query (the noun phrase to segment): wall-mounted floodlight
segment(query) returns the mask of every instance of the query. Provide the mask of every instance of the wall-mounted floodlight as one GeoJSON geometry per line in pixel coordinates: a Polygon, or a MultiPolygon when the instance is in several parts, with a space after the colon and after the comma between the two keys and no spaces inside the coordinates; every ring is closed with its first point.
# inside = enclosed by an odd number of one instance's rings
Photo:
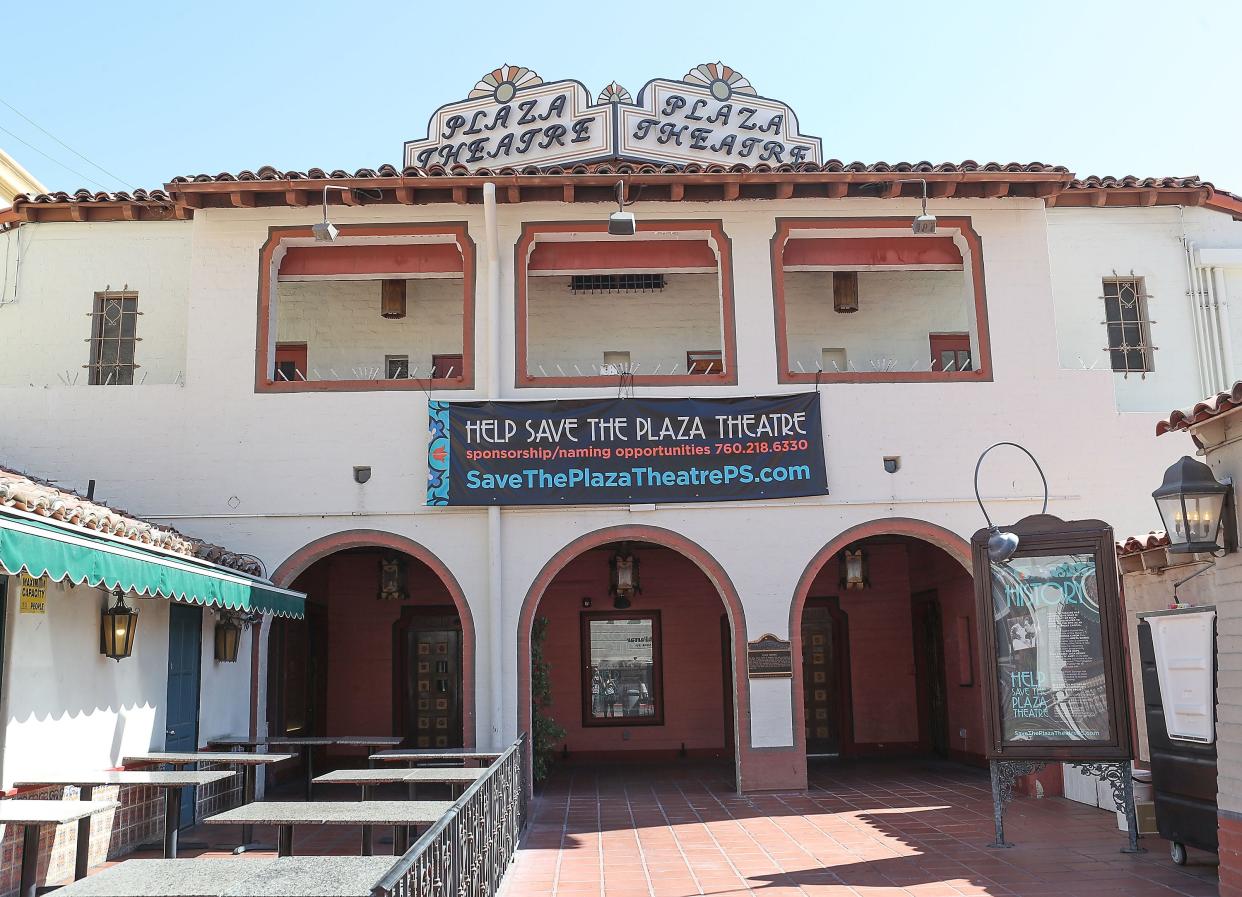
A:
{"type": "Polygon", "coordinates": [[[347,191],[352,188],[343,186],[327,184],[323,189],[322,207],[323,215],[323,222],[312,225],[312,230],[315,240],[321,242],[334,242],[339,234],[339,229],[328,220],[327,207],[327,195],[329,190],[347,191]]]}
{"type": "Polygon", "coordinates": [[[615,187],[616,196],[618,205],[618,210],[610,214],[608,221],[608,231],[609,235],[626,236],[633,236],[636,232],[636,216],[631,212],[623,211],[626,205],[625,198],[625,181],[618,181],[615,187]]]}
{"type": "Polygon", "coordinates": [[[990,451],[1000,446],[1011,446],[1025,453],[1033,463],[1040,476],[1044,491],[1042,514],[1047,514],[1049,492],[1046,478],[1042,469],[1032,453],[1024,447],[1014,442],[999,442],[990,446],[982,452],[976,464],[974,475],[974,489],[977,502],[982,512],[989,529],[987,548],[989,560],[994,563],[1004,563],[1014,556],[1019,546],[1019,538],[1017,534],[1004,530],[992,523],[979,493],[978,475],[984,458],[990,451]]]}
{"type": "Polygon", "coordinates": [[[937,228],[937,220],[935,216],[928,213],[927,209],[928,191],[927,181],[923,179],[910,179],[906,182],[917,182],[921,184],[922,190],[922,207],[921,214],[915,218],[912,224],[913,233],[917,235],[934,235],[937,228]]]}

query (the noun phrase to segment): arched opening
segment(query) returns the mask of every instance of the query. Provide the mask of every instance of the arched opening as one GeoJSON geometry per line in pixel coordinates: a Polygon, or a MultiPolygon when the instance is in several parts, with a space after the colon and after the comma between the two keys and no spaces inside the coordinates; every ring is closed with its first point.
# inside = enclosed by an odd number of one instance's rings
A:
{"type": "Polygon", "coordinates": [[[523,731],[532,731],[532,632],[548,672],[546,694],[550,701],[540,712],[565,732],[549,745],[553,771],[631,762],[696,762],[722,766],[736,781],[750,733],[739,748],[739,719],[748,719],[744,674],[738,679],[739,662],[744,663],[744,625],[739,597],[721,567],[697,545],[674,533],[650,527],[615,527],[584,536],[567,546],[547,563],[528,592],[519,629],[519,704],[523,731]],[[628,574],[637,587],[631,595],[624,589],[628,574]]]}
{"type": "Polygon", "coordinates": [[[977,648],[974,590],[967,543],[949,532],[918,521],[882,521],[849,530],[820,551],[804,573],[794,605],[791,623],[796,661],[795,718],[812,779],[817,765],[843,758],[871,758],[888,756],[937,757],[975,764],[983,763],[985,734],[977,648]]]}
{"type": "MultiPolygon", "coordinates": [[[[472,747],[474,743],[474,627],[461,588],[442,562],[421,545],[398,536],[376,532],[343,533],[308,545],[285,562],[272,578],[308,594],[306,618],[301,621],[276,620],[268,640],[267,729],[274,736],[401,737],[405,746],[428,748],[472,747]]],[[[341,748],[315,767],[365,764],[365,748],[341,748]]]]}

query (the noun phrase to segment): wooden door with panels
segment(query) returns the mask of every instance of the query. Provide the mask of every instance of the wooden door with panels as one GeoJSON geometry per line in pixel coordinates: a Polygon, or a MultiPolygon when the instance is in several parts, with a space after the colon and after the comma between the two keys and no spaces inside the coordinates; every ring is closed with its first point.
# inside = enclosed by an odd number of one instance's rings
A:
{"type": "Polygon", "coordinates": [[[455,607],[404,607],[395,628],[396,683],[394,689],[394,731],[404,736],[408,747],[431,749],[464,747],[463,709],[463,635],[460,621],[455,607]]]}
{"type": "Polygon", "coordinates": [[[838,598],[808,598],[801,621],[806,752],[808,756],[842,756],[849,753],[852,742],[852,710],[848,647],[848,623],[846,615],[841,611],[838,598]]]}

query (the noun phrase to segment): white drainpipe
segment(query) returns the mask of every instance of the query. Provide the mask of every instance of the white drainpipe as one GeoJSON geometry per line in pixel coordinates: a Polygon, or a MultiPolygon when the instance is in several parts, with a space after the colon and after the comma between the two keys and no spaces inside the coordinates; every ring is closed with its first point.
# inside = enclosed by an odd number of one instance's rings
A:
{"type": "MultiPolygon", "coordinates": [[[[503,572],[501,514],[499,506],[489,506],[488,511],[488,618],[491,730],[491,745],[494,750],[502,749],[503,715],[503,633],[504,629],[503,572]]],[[[487,400],[497,400],[500,396],[501,300],[497,220],[496,187],[492,182],[483,185],[485,245],[487,264],[487,400]]]]}
{"type": "Polygon", "coordinates": [[[1204,323],[1207,349],[1207,360],[1210,377],[1208,385],[1208,393],[1215,393],[1220,387],[1219,334],[1203,269],[1196,263],[1194,268],[1196,291],[1204,323]]]}
{"type": "Polygon", "coordinates": [[[1231,388],[1237,376],[1234,361],[1228,296],[1226,271],[1216,267],[1212,267],[1207,270],[1216,306],[1221,334],[1223,377],[1221,390],[1227,390],[1231,388]]]}
{"type": "Polygon", "coordinates": [[[1183,237],[1188,304],[1194,337],[1196,365],[1200,385],[1199,390],[1200,395],[1206,395],[1211,391],[1207,360],[1206,340],[1194,270],[1194,254],[1191,244],[1183,237]]]}

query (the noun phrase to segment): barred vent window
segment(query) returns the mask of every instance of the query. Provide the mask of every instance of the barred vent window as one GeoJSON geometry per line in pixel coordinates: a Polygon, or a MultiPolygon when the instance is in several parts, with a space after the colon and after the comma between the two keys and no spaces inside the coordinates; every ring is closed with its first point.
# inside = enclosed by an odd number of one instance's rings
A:
{"type": "Polygon", "coordinates": [[[1150,320],[1148,316],[1147,299],[1143,279],[1134,277],[1114,277],[1103,280],[1103,296],[1110,362],[1113,371],[1125,373],[1144,373],[1153,370],[1152,355],[1154,348],[1150,343],[1150,320]]]}
{"type": "Polygon", "coordinates": [[[141,339],[136,336],[137,317],[141,314],[137,309],[138,293],[128,291],[103,291],[94,294],[90,343],[89,378],[89,383],[95,385],[133,385],[135,370],[140,366],[135,363],[136,343],[141,339]]]}
{"type": "Polygon", "coordinates": [[[653,292],[665,290],[665,274],[626,273],[624,274],[606,274],[572,275],[570,281],[570,289],[573,294],[626,293],[653,292]]]}

